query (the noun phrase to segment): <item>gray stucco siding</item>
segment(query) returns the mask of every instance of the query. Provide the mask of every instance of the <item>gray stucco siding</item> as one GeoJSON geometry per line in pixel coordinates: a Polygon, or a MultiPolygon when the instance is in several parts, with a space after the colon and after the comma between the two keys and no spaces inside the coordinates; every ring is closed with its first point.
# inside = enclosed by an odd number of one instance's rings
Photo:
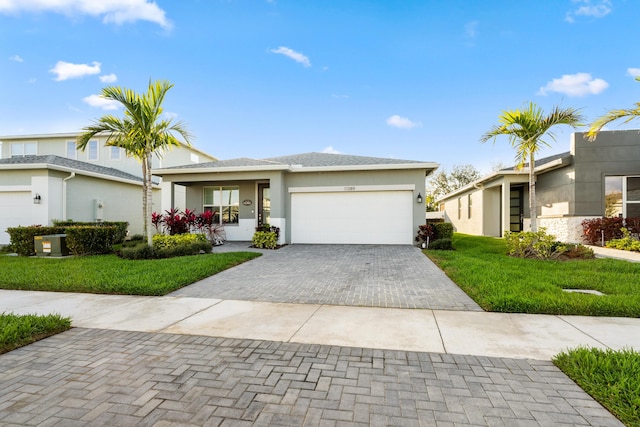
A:
{"type": "Polygon", "coordinates": [[[554,214],[569,215],[573,214],[575,197],[574,196],[574,187],[573,182],[574,170],[573,166],[563,167],[537,176],[536,189],[536,204],[538,205],[539,215],[549,214],[545,211],[552,211],[554,214]],[[564,204],[560,207],[555,207],[559,204],[564,204]]]}

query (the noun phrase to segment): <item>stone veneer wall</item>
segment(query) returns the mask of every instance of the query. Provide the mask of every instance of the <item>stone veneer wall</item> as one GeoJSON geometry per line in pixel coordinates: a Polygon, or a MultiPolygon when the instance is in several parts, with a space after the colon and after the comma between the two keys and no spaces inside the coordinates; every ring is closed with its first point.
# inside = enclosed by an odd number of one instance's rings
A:
{"type": "Polygon", "coordinates": [[[582,217],[554,217],[538,218],[538,228],[544,227],[547,233],[555,236],[557,240],[566,243],[584,243],[582,239],[582,221],[586,219],[600,218],[601,217],[589,216],[582,217]]]}

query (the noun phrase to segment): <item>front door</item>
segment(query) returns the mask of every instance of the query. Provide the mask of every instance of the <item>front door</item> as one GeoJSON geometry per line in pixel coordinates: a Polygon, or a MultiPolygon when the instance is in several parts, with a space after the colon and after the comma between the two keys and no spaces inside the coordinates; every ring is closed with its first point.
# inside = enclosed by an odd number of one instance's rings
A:
{"type": "Polygon", "coordinates": [[[524,186],[512,186],[510,189],[510,231],[515,232],[519,232],[523,230],[523,221],[524,213],[523,209],[524,193],[524,186]]]}
{"type": "Polygon", "coordinates": [[[258,185],[258,225],[270,224],[270,187],[268,183],[262,183],[258,185]]]}

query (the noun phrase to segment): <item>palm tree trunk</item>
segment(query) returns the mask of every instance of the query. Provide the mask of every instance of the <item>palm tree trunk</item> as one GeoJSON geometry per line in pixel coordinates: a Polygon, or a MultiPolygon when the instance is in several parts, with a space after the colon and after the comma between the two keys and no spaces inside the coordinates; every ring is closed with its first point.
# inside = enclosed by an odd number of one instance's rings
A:
{"type": "Polygon", "coordinates": [[[143,229],[143,234],[145,237],[149,246],[152,244],[150,233],[147,224],[146,216],[148,200],[147,199],[147,188],[148,184],[147,173],[147,162],[146,157],[141,158],[142,170],[143,181],[142,192],[143,192],[142,199],[142,207],[143,229]]]}
{"type": "Polygon", "coordinates": [[[145,227],[148,231],[147,238],[147,242],[149,246],[152,246],[151,222],[153,209],[152,204],[152,193],[153,189],[152,185],[151,164],[152,160],[150,152],[146,156],[146,178],[147,182],[146,189],[145,221],[145,227]]]}
{"type": "Polygon", "coordinates": [[[537,211],[536,207],[535,186],[536,188],[535,165],[534,154],[530,152],[529,161],[529,208],[530,212],[531,232],[537,232],[537,211]]]}

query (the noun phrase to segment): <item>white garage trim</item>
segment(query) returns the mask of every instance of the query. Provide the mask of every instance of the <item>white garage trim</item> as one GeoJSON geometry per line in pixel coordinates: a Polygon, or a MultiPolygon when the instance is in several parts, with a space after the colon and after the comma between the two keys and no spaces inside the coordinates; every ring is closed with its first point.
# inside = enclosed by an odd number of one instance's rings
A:
{"type": "Polygon", "coordinates": [[[413,244],[413,215],[414,201],[412,189],[403,191],[349,191],[327,192],[292,192],[291,197],[291,243],[330,244],[413,244]]]}
{"type": "Polygon", "coordinates": [[[308,193],[331,192],[352,192],[375,191],[415,191],[415,184],[402,184],[400,185],[366,185],[344,186],[326,186],[304,187],[288,187],[288,193],[308,193]]]}
{"type": "Polygon", "coordinates": [[[34,205],[31,193],[30,186],[26,186],[30,188],[25,191],[0,191],[0,206],[2,206],[0,213],[0,244],[6,244],[10,243],[10,236],[5,230],[10,227],[16,227],[20,225],[27,226],[34,224],[32,210],[34,205]]]}

